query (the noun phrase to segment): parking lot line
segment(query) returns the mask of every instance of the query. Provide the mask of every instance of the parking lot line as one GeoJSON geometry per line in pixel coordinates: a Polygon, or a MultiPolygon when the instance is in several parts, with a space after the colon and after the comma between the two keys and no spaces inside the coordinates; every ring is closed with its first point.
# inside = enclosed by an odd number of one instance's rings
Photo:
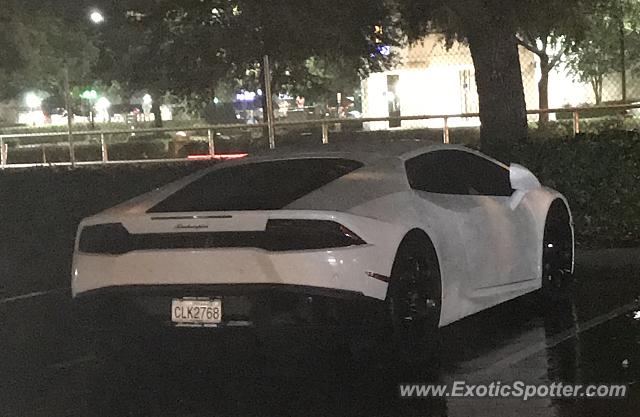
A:
{"type": "Polygon", "coordinates": [[[56,289],[49,290],[43,291],[38,291],[30,293],[14,296],[6,298],[0,299],[0,305],[6,304],[18,301],[44,296],[51,294],[66,291],[70,288],[58,288],[56,289]]]}

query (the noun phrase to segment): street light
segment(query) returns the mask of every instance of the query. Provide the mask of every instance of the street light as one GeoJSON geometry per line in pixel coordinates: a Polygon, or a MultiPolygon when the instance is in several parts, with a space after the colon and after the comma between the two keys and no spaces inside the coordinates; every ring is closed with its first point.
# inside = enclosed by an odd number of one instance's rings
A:
{"type": "Polygon", "coordinates": [[[88,100],[94,100],[97,98],[97,94],[96,90],[92,89],[91,90],[87,90],[83,91],[80,95],[81,98],[88,100]]]}
{"type": "Polygon", "coordinates": [[[111,103],[106,97],[101,97],[96,101],[95,106],[98,120],[102,122],[106,122],[110,121],[110,117],[109,110],[111,103]]]}
{"type": "Polygon", "coordinates": [[[42,100],[35,92],[30,92],[25,95],[25,103],[30,110],[29,117],[31,121],[34,126],[37,124],[37,120],[38,116],[36,111],[41,107],[42,100]]]}
{"type": "Polygon", "coordinates": [[[95,106],[97,110],[104,111],[108,110],[111,104],[107,97],[100,97],[97,101],[95,105],[95,106]]]}
{"type": "Polygon", "coordinates": [[[36,95],[35,93],[31,92],[30,92],[25,95],[25,102],[26,104],[32,111],[40,107],[42,102],[41,98],[36,95]]]}
{"type": "Polygon", "coordinates": [[[150,112],[151,114],[153,100],[151,95],[147,93],[142,98],[142,108],[144,116],[144,120],[146,121],[151,118],[150,117],[150,112]]]}
{"type": "Polygon", "coordinates": [[[89,16],[90,20],[95,24],[100,24],[104,22],[104,17],[100,11],[95,10],[91,12],[89,16]]]}

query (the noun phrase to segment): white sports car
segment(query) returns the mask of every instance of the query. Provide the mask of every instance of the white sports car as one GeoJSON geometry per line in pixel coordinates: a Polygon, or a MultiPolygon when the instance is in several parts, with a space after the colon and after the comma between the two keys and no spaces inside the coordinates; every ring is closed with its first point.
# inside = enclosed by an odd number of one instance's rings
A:
{"type": "Polygon", "coordinates": [[[540,185],[535,176],[519,164],[508,167],[480,153],[464,147],[411,141],[390,143],[326,145],[314,151],[278,152],[218,164],[83,220],[78,228],[72,271],[72,291],[81,315],[95,327],[141,326],[149,328],[201,327],[331,325],[384,322],[396,328],[425,333],[487,308],[538,289],[559,290],[573,271],[573,226],[567,201],[560,193],[540,185]]]}

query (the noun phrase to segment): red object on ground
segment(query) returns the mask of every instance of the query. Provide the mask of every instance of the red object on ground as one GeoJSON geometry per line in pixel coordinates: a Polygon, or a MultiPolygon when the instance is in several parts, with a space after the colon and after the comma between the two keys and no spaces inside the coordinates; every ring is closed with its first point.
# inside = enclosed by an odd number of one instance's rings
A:
{"type": "Polygon", "coordinates": [[[235,153],[231,154],[217,154],[211,155],[207,154],[199,155],[188,155],[186,159],[193,160],[200,160],[215,159],[220,160],[233,159],[237,159],[245,157],[249,154],[246,153],[235,153]]]}

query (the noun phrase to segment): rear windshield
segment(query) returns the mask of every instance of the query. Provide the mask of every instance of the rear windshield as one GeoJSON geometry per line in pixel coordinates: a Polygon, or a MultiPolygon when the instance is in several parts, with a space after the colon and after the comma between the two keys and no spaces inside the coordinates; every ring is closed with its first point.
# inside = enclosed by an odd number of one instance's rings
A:
{"type": "Polygon", "coordinates": [[[280,209],[309,193],[361,167],[362,163],[353,160],[334,158],[307,158],[262,162],[240,165],[214,170],[188,185],[151,208],[148,212],[230,211],[235,210],[269,210],[280,209]]]}

